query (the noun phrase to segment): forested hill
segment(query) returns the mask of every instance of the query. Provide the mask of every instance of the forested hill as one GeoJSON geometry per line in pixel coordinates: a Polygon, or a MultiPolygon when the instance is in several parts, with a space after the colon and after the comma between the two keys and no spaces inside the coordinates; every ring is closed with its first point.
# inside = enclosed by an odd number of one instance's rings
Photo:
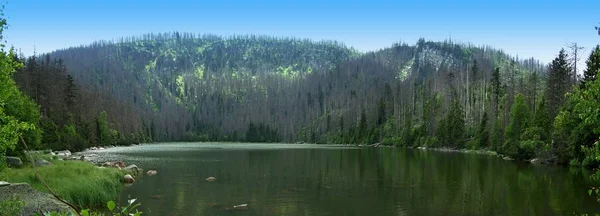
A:
{"type": "Polygon", "coordinates": [[[494,125],[497,117],[502,118],[502,127],[506,126],[513,99],[519,93],[523,93],[530,108],[535,106],[544,87],[545,67],[533,59],[523,60],[511,57],[496,49],[454,43],[450,41],[432,42],[421,39],[416,45],[396,44],[376,52],[360,53],[340,43],[257,36],[237,36],[225,38],[211,35],[195,36],[191,34],[170,33],[130,38],[58,50],[42,58],[55,59],[72,76],[77,84],[96,94],[108,97],[106,103],[87,117],[90,127],[94,128],[94,116],[105,109],[110,127],[121,133],[117,136],[124,137],[131,133],[150,138],[154,141],[223,141],[349,143],[377,143],[421,145],[450,145],[453,129],[460,129],[466,138],[459,143],[463,146],[476,136],[484,118],[491,119],[484,124],[488,129],[494,125]],[[465,126],[458,128],[450,125],[462,120],[465,126]]]}

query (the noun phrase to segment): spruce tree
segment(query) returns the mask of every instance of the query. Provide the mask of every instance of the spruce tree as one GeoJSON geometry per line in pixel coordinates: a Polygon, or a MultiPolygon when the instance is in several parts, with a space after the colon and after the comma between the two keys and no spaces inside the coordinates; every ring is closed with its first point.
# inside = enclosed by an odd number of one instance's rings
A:
{"type": "Polygon", "coordinates": [[[506,141],[503,148],[503,152],[513,157],[517,157],[519,150],[520,136],[527,127],[528,125],[530,113],[524,97],[521,93],[516,95],[515,100],[511,108],[509,124],[505,131],[506,141]]]}
{"type": "Polygon", "coordinates": [[[588,83],[596,79],[597,75],[600,71],[600,45],[597,45],[596,47],[591,53],[589,57],[586,62],[587,67],[584,71],[584,75],[583,79],[581,83],[581,88],[585,88],[586,83],[588,83]]]}
{"type": "Polygon", "coordinates": [[[569,91],[570,87],[570,74],[571,70],[568,61],[567,62],[568,55],[566,54],[564,49],[561,49],[557,57],[553,60],[548,69],[547,94],[546,96],[550,117],[553,118],[557,115],[559,109],[563,104],[565,100],[565,94],[569,91]]]}

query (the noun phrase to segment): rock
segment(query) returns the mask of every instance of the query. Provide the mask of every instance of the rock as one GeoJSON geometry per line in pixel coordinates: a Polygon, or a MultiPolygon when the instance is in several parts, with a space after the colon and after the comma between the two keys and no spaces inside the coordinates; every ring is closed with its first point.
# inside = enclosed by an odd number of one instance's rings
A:
{"type": "Polygon", "coordinates": [[[116,167],[120,169],[126,168],[125,167],[125,166],[124,162],[120,161],[117,161],[113,162],[106,162],[102,164],[102,166],[109,167],[116,167]]]}
{"type": "Polygon", "coordinates": [[[88,150],[98,150],[98,148],[96,147],[92,147],[88,150]]]}
{"type": "Polygon", "coordinates": [[[502,158],[505,160],[509,160],[510,161],[515,160],[513,158],[506,156],[502,158]]]}
{"type": "Polygon", "coordinates": [[[99,147],[98,150],[105,150],[105,148],[103,147],[99,147]]]}
{"type": "Polygon", "coordinates": [[[7,156],[6,159],[6,163],[9,167],[13,167],[18,168],[23,166],[23,162],[22,161],[19,157],[15,157],[7,156]]]}
{"type": "Polygon", "coordinates": [[[541,164],[542,162],[542,160],[538,158],[534,158],[530,160],[530,163],[535,164],[541,164]]]}
{"type": "Polygon", "coordinates": [[[128,184],[134,183],[135,181],[135,180],[130,174],[126,174],[124,177],[124,182],[128,184]]]}
{"type": "Polygon", "coordinates": [[[40,158],[41,159],[36,159],[35,161],[35,165],[39,167],[44,166],[48,166],[53,164],[45,160],[40,158]]]}
{"type": "Polygon", "coordinates": [[[34,189],[29,185],[25,183],[17,183],[15,184],[11,184],[7,186],[0,187],[0,202],[7,199],[11,199],[16,195],[21,201],[25,202],[25,206],[22,209],[19,215],[32,215],[36,213],[43,212],[70,212],[71,210],[67,205],[57,200],[50,194],[45,193],[38,191],[34,189]]]}
{"type": "Polygon", "coordinates": [[[135,164],[131,164],[133,165],[130,165],[124,168],[123,170],[136,173],[136,174],[142,172],[142,169],[135,165],[135,164]]]}
{"type": "Polygon", "coordinates": [[[49,155],[54,156],[57,154],[54,152],[50,152],[49,155]]]}
{"type": "Polygon", "coordinates": [[[7,186],[11,185],[10,184],[10,183],[2,181],[0,181],[0,187],[7,186]]]}
{"type": "Polygon", "coordinates": [[[157,174],[157,171],[155,170],[149,170],[147,173],[148,176],[152,176],[157,174]]]}
{"type": "Polygon", "coordinates": [[[235,209],[248,209],[248,204],[239,204],[241,205],[236,205],[232,207],[235,209]]]}
{"type": "Polygon", "coordinates": [[[213,182],[217,179],[214,177],[208,177],[206,180],[210,182],[213,182]]]}
{"type": "Polygon", "coordinates": [[[65,150],[63,151],[58,151],[57,150],[56,155],[60,156],[67,157],[71,156],[71,152],[69,150],[65,150]]]}

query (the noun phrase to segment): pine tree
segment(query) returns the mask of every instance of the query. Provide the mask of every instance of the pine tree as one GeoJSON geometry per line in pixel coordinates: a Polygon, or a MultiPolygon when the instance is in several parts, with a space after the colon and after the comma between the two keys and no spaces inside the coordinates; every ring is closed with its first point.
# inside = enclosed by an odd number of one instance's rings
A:
{"type": "Polygon", "coordinates": [[[511,156],[511,157],[515,157],[518,155],[519,151],[520,136],[527,127],[528,125],[530,113],[524,97],[521,93],[518,93],[515,98],[515,100],[511,108],[510,115],[510,119],[509,124],[505,131],[506,141],[503,147],[503,152],[511,156]]]}
{"type": "Polygon", "coordinates": [[[543,95],[540,100],[536,108],[535,113],[532,124],[533,127],[537,127],[542,129],[543,134],[539,134],[542,141],[548,141],[549,139],[550,132],[552,128],[552,122],[549,115],[548,110],[546,106],[546,100],[544,95],[543,95]]]}
{"type": "Polygon", "coordinates": [[[589,57],[586,61],[586,65],[587,67],[584,71],[584,75],[583,79],[581,83],[581,88],[585,88],[586,83],[588,83],[596,79],[598,74],[599,72],[600,74],[600,45],[597,45],[596,47],[591,53],[589,57]]]}
{"type": "Polygon", "coordinates": [[[570,78],[571,69],[567,60],[568,56],[565,52],[565,50],[561,49],[557,57],[553,60],[548,69],[547,93],[546,97],[548,105],[548,109],[550,114],[550,117],[553,118],[557,115],[560,107],[564,104],[565,98],[565,94],[569,91],[570,87],[570,83],[571,77],[570,78]]]}
{"type": "Polygon", "coordinates": [[[487,112],[484,112],[480,123],[477,138],[478,143],[478,147],[480,147],[487,146],[489,141],[489,131],[487,126],[488,122],[488,117],[487,112]]]}

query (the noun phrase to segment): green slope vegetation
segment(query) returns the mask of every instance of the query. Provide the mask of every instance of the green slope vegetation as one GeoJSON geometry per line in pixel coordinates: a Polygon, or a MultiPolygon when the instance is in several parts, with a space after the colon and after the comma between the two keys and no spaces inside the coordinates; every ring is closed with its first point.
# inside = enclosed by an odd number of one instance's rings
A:
{"type": "MultiPolygon", "coordinates": [[[[434,42],[421,39],[414,45],[399,43],[375,52],[359,53],[339,43],[256,36],[238,36],[226,38],[208,35],[196,36],[190,34],[171,33],[130,38],[55,51],[45,56],[45,60],[27,59],[24,69],[16,77],[20,87],[42,106],[42,116],[47,116],[55,126],[45,128],[44,132],[60,131],[58,140],[66,134],[79,135],[91,145],[96,144],[152,141],[223,141],[349,143],[362,144],[381,143],[390,145],[485,149],[494,150],[516,158],[544,157],[553,162],[584,161],[583,150],[567,140],[564,136],[584,137],[589,147],[596,134],[588,129],[583,129],[584,136],[570,135],[551,126],[556,115],[562,118],[569,113],[559,112],[573,100],[564,96],[581,82],[576,79],[567,53],[562,51],[548,68],[534,59],[518,59],[493,48],[454,43],[450,41],[434,42]],[[60,112],[60,103],[46,102],[35,87],[36,73],[44,70],[57,71],[67,80],[64,89],[72,82],[81,87],[79,108],[60,112]],[[75,116],[71,123],[63,121],[65,113],[75,116]],[[94,102],[94,96],[103,102],[94,102]],[[91,112],[72,111],[77,109],[91,112]]],[[[593,72],[587,72],[585,80],[594,80],[593,72]]],[[[554,126],[577,124],[563,120],[554,126]]]]}

